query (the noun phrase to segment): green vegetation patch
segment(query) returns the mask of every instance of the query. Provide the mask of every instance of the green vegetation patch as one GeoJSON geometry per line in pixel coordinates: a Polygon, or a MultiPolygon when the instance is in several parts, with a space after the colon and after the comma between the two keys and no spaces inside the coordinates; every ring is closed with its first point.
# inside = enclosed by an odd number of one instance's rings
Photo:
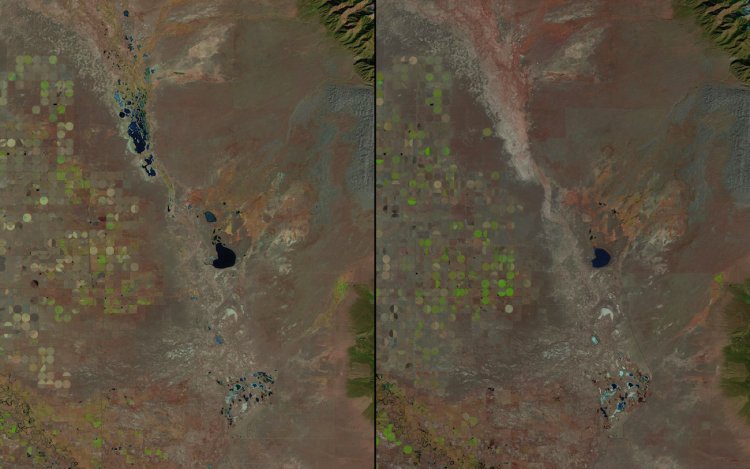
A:
{"type": "Polygon", "coordinates": [[[372,400],[364,412],[369,419],[374,420],[375,353],[375,343],[374,328],[375,324],[374,303],[374,295],[373,290],[364,285],[357,285],[353,287],[358,297],[350,309],[350,315],[352,323],[352,330],[355,335],[355,344],[348,349],[348,353],[351,367],[355,369],[359,366],[365,365],[368,370],[367,375],[351,377],[347,380],[347,393],[349,397],[368,397],[372,400]]]}
{"type": "Polygon", "coordinates": [[[360,77],[368,83],[373,83],[375,70],[374,47],[375,15],[374,0],[300,0],[300,10],[305,15],[315,15],[335,39],[354,54],[354,67],[360,77]]]}
{"type": "Polygon", "coordinates": [[[750,279],[746,279],[743,284],[728,284],[728,289],[733,295],[733,300],[728,306],[726,311],[730,328],[730,343],[723,350],[725,360],[721,379],[721,385],[725,393],[731,397],[739,397],[744,399],[745,403],[739,413],[750,420],[750,279]]]}

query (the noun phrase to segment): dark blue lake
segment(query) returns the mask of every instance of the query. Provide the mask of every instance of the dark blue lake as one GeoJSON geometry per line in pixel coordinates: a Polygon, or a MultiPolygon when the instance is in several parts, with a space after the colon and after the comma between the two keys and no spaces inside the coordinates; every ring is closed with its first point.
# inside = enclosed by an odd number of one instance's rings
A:
{"type": "Polygon", "coordinates": [[[590,262],[592,263],[592,267],[596,268],[600,268],[604,267],[609,264],[611,257],[609,253],[605,250],[601,248],[594,248],[594,259],[590,262]]]}
{"type": "Polygon", "coordinates": [[[218,258],[213,260],[212,265],[218,269],[222,269],[234,266],[236,261],[236,254],[230,249],[226,247],[221,243],[217,243],[215,246],[218,258]]]}

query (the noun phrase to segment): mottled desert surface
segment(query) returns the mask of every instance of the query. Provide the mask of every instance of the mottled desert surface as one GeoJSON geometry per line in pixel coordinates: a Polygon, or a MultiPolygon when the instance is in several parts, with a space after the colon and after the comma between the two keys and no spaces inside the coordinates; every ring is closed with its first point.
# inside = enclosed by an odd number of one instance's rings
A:
{"type": "Polygon", "coordinates": [[[0,2],[0,218],[0,467],[99,468],[137,467],[234,468],[267,467],[369,467],[373,462],[372,423],[363,413],[370,400],[347,397],[346,381],[351,372],[347,350],[354,342],[348,311],[356,295],[348,285],[371,285],[373,245],[373,89],[356,74],[351,53],[332,38],[315,18],[301,16],[295,1],[74,1],[11,0],[0,2]]]}
{"type": "Polygon", "coordinates": [[[746,467],[750,428],[738,412],[744,401],[726,398],[719,385],[723,360],[721,350],[729,341],[724,310],[731,298],[724,285],[748,278],[750,179],[748,160],[748,88],[730,73],[730,57],[711,43],[692,18],[674,13],[671,1],[383,1],[379,3],[376,98],[376,235],[378,358],[378,461],[380,467],[648,467],[671,468],[746,467]],[[607,266],[593,266],[595,247],[611,255],[607,266]]]}

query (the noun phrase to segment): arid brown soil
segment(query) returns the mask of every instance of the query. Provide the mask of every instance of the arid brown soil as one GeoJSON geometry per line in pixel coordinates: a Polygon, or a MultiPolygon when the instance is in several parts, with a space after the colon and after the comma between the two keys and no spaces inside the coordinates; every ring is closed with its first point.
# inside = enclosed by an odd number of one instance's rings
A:
{"type": "Polygon", "coordinates": [[[380,401],[378,458],[382,467],[452,464],[489,467],[739,467],[747,457],[749,427],[736,416],[739,403],[728,401],[719,390],[720,349],[727,340],[721,313],[727,294],[713,278],[723,271],[725,282],[747,278],[747,183],[745,165],[748,91],[728,72],[728,58],[705,39],[691,18],[675,18],[670,2],[539,1],[526,2],[385,2],[380,6],[378,116],[378,229],[383,231],[376,246],[379,284],[378,328],[386,333],[379,345],[380,401]],[[592,268],[593,247],[605,248],[613,258],[605,268],[592,268]],[[451,154],[440,161],[424,149],[448,144],[451,154]],[[419,183],[424,179],[449,189],[426,192],[419,183]],[[492,256],[495,251],[515,254],[510,266],[492,256]],[[494,286],[515,281],[513,299],[494,286]],[[518,291],[519,278],[531,280],[529,288],[518,291]],[[445,71],[453,80],[437,82],[445,71]],[[498,184],[488,175],[499,172],[498,184]],[[397,204],[399,217],[390,216],[397,204]]]}
{"type": "Polygon", "coordinates": [[[0,145],[3,151],[0,173],[2,327],[0,367],[1,467],[174,467],[217,468],[276,467],[369,467],[373,461],[372,424],[363,414],[362,401],[346,396],[347,348],[354,342],[346,307],[354,296],[335,297],[336,283],[369,284],[372,278],[372,89],[358,78],[349,52],[329,36],[315,18],[300,18],[295,1],[77,1],[4,2],[0,30],[0,145]],[[232,267],[214,268],[219,244],[237,255],[232,267]]]}

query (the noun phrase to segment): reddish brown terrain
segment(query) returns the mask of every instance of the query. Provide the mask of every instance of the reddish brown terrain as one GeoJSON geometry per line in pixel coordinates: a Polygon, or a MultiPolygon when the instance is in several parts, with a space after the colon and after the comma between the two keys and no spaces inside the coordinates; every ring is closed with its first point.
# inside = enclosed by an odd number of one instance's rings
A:
{"type": "Polygon", "coordinates": [[[720,393],[721,348],[729,341],[722,312],[729,298],[723,284],[748,278],[749,183],[747,172],[747,89],[729,72],[729,58],[706,39],[690,17],[675,16],[671,1],[381,1],[378,36],[377,166],[378,372],[378,458],[380,467],[444,467],[649,467],[672,468],[743,467],[748,456],[750,428],[736,413],[742,404],[720,393]],[[604,248],[612,257],[607,267],[592,268],[593,248],[604,248]]]}
{"type": "Polygon", "coordinates": [[[362,412],[369,403],[345,394],[350,365],[346,350],[354,343],[348,309],[356,295],[345,286],[372,283],[372,89],[355,74],[350,53],[330,36],[315,18],[301,18],[295,1],[43,1],[3,2],[0,29],[0,226],[0,315],[0,467],[99,468],[140,467],[240,468],[255,467],[368,467],[373,461],[372,424],[362,412]]]}

